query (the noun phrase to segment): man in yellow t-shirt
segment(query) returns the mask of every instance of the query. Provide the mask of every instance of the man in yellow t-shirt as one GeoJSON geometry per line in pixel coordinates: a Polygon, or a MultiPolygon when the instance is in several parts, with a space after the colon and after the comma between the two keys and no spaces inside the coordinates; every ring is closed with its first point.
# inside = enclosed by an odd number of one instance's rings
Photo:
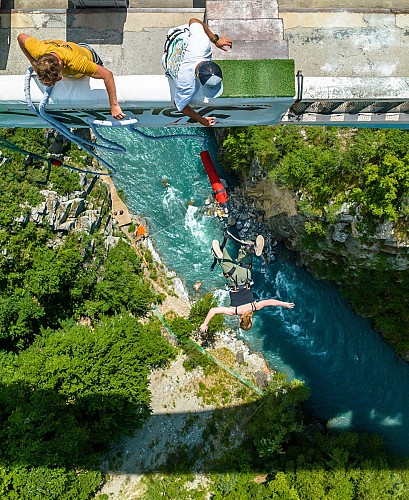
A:
{"type": "Polygon", "coordinates": [[[116,119],[121,119],[125,117],[118,103],[117,99],[115,82],[112,72],[104,67],[99,57],[93,49],[89,46],[58,40],[39,40],[26,34],[22,33],[17,36],[20,47],[32,65],[33,68],[37,73],[40,82],[47,86],[53,86],[64,77],[69,78],[79,78],[85,75],[97,79],[103,79],[108,94],[112,116],[116,119]]]}

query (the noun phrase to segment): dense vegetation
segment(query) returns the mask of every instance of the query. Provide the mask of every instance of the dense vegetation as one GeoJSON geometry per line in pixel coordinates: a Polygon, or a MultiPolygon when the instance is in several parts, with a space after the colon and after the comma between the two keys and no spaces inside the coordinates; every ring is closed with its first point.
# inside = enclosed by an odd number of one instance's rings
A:
{"type": "Polygon", "coordinates": [[[392,269],[386,253],[372,262],[372,268],[349,267],[340,252],[337,260],[332,252],[329,259],[314,259],[314,254],[321,251],[320,243],[337,219],[338,211],[342,205],[350,207],[351,215],[359,214],[359,230],[364,244],[380,223],[387,222],[393,223],[395,235],[406,245],[409,237],[409,132],[402,130],[347,129],[315,127],[278,126],[274,127],[251,127],[230,129],[223,143],[222,154],[223,163],[242,176],[246,174],[255,159],[259,161],[263,174],[297,194],[299,212],[306,217],[303,255],[303,260],[317,276],[333,280],[342,285],[343,292],[351,301],[356,311],[374,319],[375,326],[395,348],[399,354],[405,357],[409,351],[409,272],[392,269]]]}
{"type": "MultiPolygon", "coordinates": [[[[133,433],[150,413],[147,377],[151,369],[162,365],[174,355],[174,350],[161,334],[159,323],[148,315],[152,303],[161,299],[149,288],[144,278],[140,260],[124,240],[107,252],[102,234],[71,233],[57,244],[50,227],[18,222],[20,215],[43,200],[36,183],[45,177],[42,165],[24,165],[24,159],[3,149],[4,155],[13,159],[1,166],[2,188],[0,195],[0,434],[0,497],[8,500],[91,500],[104,478],[100,466],[102,454],[124,433],[133,433]]],[[[239,388],[245,404],[216,410],[203,432],[203,445],[177,450],[170,454],[160,476],[147,476],[145,498],[204,499],[210,490],[214,499],[368,499],[408,498],[409,477],[407,460],[387,456],[380,438],[352,433],[328,434],[303,411],[302,404],[309,392],[299,381],[289,382],[277,373],[265,395],[261,399],[239,388]],[[207,488],[186,488],[198,469],[209,478],[207,488]]],[[[187,370],[200,366],[209,374],[220,370],[196,349],[190,339],[193,330],[201,324],[213,300],[210,295],[193,306],[189,318],[169,317],[168,322],[186,355],[185,365],[187,370]]],[[[4,131],[8,138],[41,154],[45,153],[43,131],[23,131],[4,131]]],[[[78,175],[54,167],[48,185],[63,194],[78,188],[78,175]]],[[[209,325],[209,340],[222,326],[222,316],[216,316],[209,325]]],[[[230,396],[222,384],[228,378],[223,371],[212,390],[230,396]]],[[[204,387],[203,397],[211,400],[217,396],[204,387]]]]}
{"type": "Polygon", "coordinates": [[[409,473],[407,461],[392,459],[386,455],[380,440],[373,436],[345,432],[338,435],[325,435],[318,433],[313,437],[299,435],[284,454],[269,457],[272,465],[265,467],[261,477],[249,472],[244,463],[241,472],[235,471],[227,475],[213,475],[215,486],[214,500],[257,499],[276,499],[301,500],[305,499],[352,500],[362,499],[369,500],[392,500],[398,498],[408,498],[409,473]]]}
{"type": "MultiPolygon", "coordinates": [[[[173,355],[173,349],[163,337],[157,320],[140,322],[139,318],[145,317],[157,298],[143,277],[141,262],[128,243],[122,240],[107,252],[102,234],[70,233],[54,247],[55,237],[50,228],[32,223],[23,224],[17,221],[29,204],[35,205],[44,200],[35,181],[45,178],[40,165],[24,165],[24,157],[2,149],[4,156],[13,158],[0,168],[3,181],[0,196],[0,238],[1,244],[0,271],[0,437],[2,444],[0,454],[0,497],[6,499],[89,499],[104,478],[100,468],[101,455],[120,435],[134,432],[149,414],[150,395],[147,386],[147,377],[150,370],[163,364],[173,355]]],[[[22,147],[44,154],[44,138],[42,130],[20,131],[5,131],[7,137],[22,147]]],[[[54,167],[48,185],[63,194],[78,188],[78,175],[54,167]]]]}
{"type": "Polygon", "coordinates": [[[276,127],[251,127],[231,129],[223,143],[223,162],[236,172],[248,171],[254,158],[258,158],[262,169],[274,180],[296,192],[301,192],[303,202],[301,206],[305,211],[324,216],[330,215],[345,202],[357,204],[362,213],[396,222],[402,220],[402,229],[408,231],[409,208],[409,132],[400,130],[347,129],[316,127],[281,126],[276,127]]]}
{"type": "MultiPolygon", "coordinates": [[[[164,498],[182,500],[204,500],[209,498],[209,491],[213,500],[247,500],[251,499],[262,500],[330,500],[389,500],[409,498],[409,460],[390,456],[386,453],[381,439],[374,435],[347,432],[329,433],[323,431],[323,426],[303,412],[302,403],[308,396],[308,391],[303,384],[297,381],[288,382],[283,375],[277,373],[262,398],[247,397],[251,402],[215,410],[202,432],[202,441],[193,445],[182,445],[172,451],[158,473],[145,476],[144,483],[146,490],[140,497],[146,500],[157,500],[164,498]]],[[[219,373],[217,390],[222,400],[229,384],[225,373],[219,373]]],[[[205,363],[201,366],[209,374],[220,369],[205,363]]],[[[195,423],[193,415],[185,427],[195,423]]]]}

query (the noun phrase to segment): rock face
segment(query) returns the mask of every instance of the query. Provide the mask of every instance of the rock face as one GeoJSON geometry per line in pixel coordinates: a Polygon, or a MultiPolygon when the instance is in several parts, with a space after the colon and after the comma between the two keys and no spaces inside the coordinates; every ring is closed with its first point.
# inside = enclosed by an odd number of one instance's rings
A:
{"type": "Polygon", "coordinates": [[[397,232],[394,224],[390,222],[385,222],[372,229],[364,219],[357,208],[351,204],[345,203],[331,216],[331,223],[325,217],[311,216],[307,217],[297,210],[298,202],[297,197],[288,191],[280,188],[269,180],[263,180],[256,183],[244,183],[242,190],[242,195],[249,198],[248,206],[257,208],[264,216],[264,222],[270,233],[279,241],[283,241],[287,247],[299,253],[302,262],[307,265],[314,261],[326,261],[333,264],[343,263],[349,270],[360,268],[377,268],[380,264],[385,269],[403,271],[409,269],[409,240],[404,238],[397,232]],[[307,228],[321,227],[322,231],[313,235],[308,236],[307,228]],[[305,245],[306,238],[315,241],[312,246],[305,245]]]}
{"type": "Polygon", "coordinates": [[[297,215],[297,204],[293,195],[287,190],[279,187],[274,183],[266,179],[265,181],[257,183],[253,185],[249,185],[246,190],[248,196],[249,196],[254,200],[256,207],[264,213],[265,218],[269,219],[280,214],[285,214],[289,217],[293,217],[297,215]]]}
{"type": "MultiPolygon", "coordinates": [[[[34,207],[23,207],[24,214],[15,219],[19,222],[25,224],[31,221],[37,224],[49,224],[55,232],[82,231],[92,234],[100,227],[104,217],[110,209],[111,205],[111,200],[109,190],[105,188],[103,194],[99,193],[98,198],[92,196],[93,189],[97,181],[98,177],[94,176],[88,181],[86,175],[80,176],[80,184],[83,190],[73,192],[65,196],[61,196],[52,190],[43,190],[39,192],[45,197],[45,201],[34,207]]],[[[107,226],[111,217],[108,217],[107,226]]]]}
{"type": "Polygon", "coordinates": [[[261,206],[249,197],[245,190],[238,188],[230,193],[229,200],[230,209],[229,210],[229,217],[226,224],[230,227],[234,225],[237,230],[237,237],[244,241],[255,241],[258,234],[262,234],[265,239],[264,253],[268,261],[274,260],[274,254],[273,249],[277,242],[272,238],[271,233],[267,231],[264,214],[261,206]]]}

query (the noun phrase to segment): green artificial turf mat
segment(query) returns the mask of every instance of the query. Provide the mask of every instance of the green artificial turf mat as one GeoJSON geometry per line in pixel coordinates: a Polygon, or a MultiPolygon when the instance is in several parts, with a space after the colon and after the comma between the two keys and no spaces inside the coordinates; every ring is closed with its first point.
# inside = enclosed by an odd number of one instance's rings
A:
{"type": "Polygon", "coordinates": [[[222,98],[244,98],[273,97],[293,97],[295,94],[295,81],[294,60],[288,59],[267,59],[263,60],[230,60],[214,61],[221,67],[223,75],[223,91],[222,98]]]}

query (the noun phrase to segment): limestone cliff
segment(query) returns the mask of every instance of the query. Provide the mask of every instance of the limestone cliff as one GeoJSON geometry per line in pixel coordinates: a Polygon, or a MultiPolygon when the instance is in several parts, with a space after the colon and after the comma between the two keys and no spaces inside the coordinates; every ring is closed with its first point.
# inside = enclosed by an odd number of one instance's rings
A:
{"type": "Polygon", "coordinates": [[[409,240],[398,233],[394,224],[390,222],[376,223],[364,219],[353,205],[345,203],[332,216],[330,221],[323,217],[307,216],[298,209],[298,200],[296,195],[268,180],[264,180],[254,183],[244,181],[243,185],[245,194],[253,200],[256,207],[264,213],[266,224],[277,240],[282,241],[291,249],[299,252],[302,262],[308,265],[314,260],[323,261],[328,261],[328,265],[345,263],[350,270],[361,267],[377,269],[382,261],[383,269],[403,271],[409,269],[409,240]],[[308,228],[313,228],[317,223],[321,229],[319,233],[308,232],[308,228]]]}
{"type": "Polygon", "coordinates": [[[58,246],[68,232],[84,232],[92,235],[101,228],[106,240],[106,247],[115,244],[117,239],[114,235],[117,225],[111,213],[112,202],[109,188],[96,176],[87,176],[81,173],[79,183],[81,190],[72,192],[62,196],[52,189],[46,189],[40,190],[40,194],[44,197],[44,201],[36,206],[21,205],[22,214],[16,217],[16,221],[24,225],[30,221],[40,225],[48,224],[56,235],[52,246],[58,246]]]}

